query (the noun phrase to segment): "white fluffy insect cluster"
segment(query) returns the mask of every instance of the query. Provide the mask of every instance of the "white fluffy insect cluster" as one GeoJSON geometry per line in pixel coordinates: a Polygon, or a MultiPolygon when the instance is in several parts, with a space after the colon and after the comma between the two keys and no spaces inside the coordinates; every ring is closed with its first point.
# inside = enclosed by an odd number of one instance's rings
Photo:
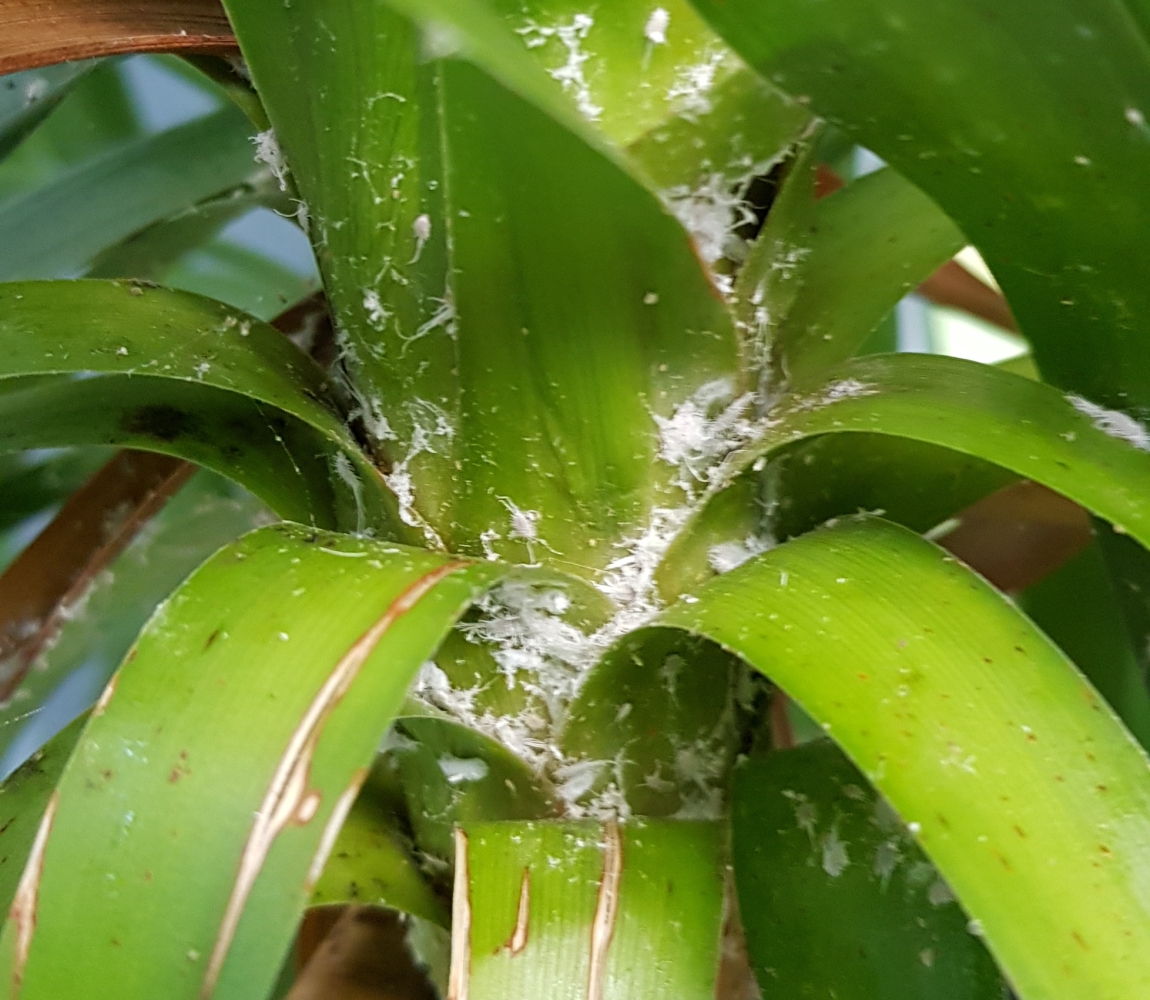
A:
{"type": "Polygon", "coordinates": [[[288,167],[273,129],[269,129],[254,136],[252,140],[256,147],[254,158],[257,162],[265,164],[270,170],[278,182],[281,191],[287,191],[287,183],[288,167]]]}
{"type": "Polygon", "coordinates": [[[1139,450],[1150,451],[1150,433],[1144,425],[1127,414],[1120,411],[1107,409],[1080,396],[1069,394],[1066,398],[1075,409],[1092,420],[1095,427],[1110,436],[1128,443],[1139,450]]]}

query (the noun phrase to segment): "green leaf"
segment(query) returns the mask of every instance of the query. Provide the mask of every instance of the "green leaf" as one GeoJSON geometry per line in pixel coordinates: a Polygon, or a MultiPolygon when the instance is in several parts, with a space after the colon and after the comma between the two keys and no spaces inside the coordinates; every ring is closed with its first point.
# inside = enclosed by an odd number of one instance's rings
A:
{"type": "Polygon", "coordinates": [[[730,320],[679,225],[571,108],[500,20],[478,3],[395,3],[406,15],[336,3],[282,9],[236,0],[228,6],[250,66],[311,215],[314,240],[368,425],[392,467],[391,479],[406,519],[453,550],[482,555],[486,546],[508,558],[557,562],[567,571],[586,573],[612,559],[611,544],[636,527],[669,483],[669,470],[658,463],[652,414],[666,415],[704,383],[735,374],[736,349],[730,320]],[[334,52],[319,24],[341,41],[334,52]],[[316,88],[327,96],[319,103],[305,96],[316,88]]]}
{"type": "MultiPolygon", "coordinates": [[[[820,387],[783,397],[758,426],[759,442],[733,455],[711,472],[711,490],[718,493],[741,474],[757,475],[756,469],[794,443],[825,435],[864,434],[855,447],[880,435],[935,445],[991,463],[1011,473],[1044,484],[1113,523],[1145,546],[1150,546],[1150,459],[1141,446],[1148,432],[1125,415],[1102,410],[1077,397],[1067,397],[1054,388],[980,364],[942,356],[902,354],[854,358],[828,373],[820,387]]],[[[689,526],[668,559],[667,581],[673,586],[699,572],[702,545],[691,540],[694,525],[689,526]],[[672,563],[680,560],[696,568],[675,569],[672,563]]],[[[714,523],[705,502],[695,517],[703,540],[709,539],[714,523]]],[[[900,476],[914,476],[916,469],[904,467],[900,476]]],[[[744,494],[752,504],[757,496],[752,489],[744,494]]],[[[850,509],[831,509],[829,514],[850,513],[850,509]]],[[[854,509],[869,502],[861,495],[854,509]]]]}
{"type": "Polygon", "coordinates": [[[939,1000],[1001,1000],[1005,986],[983,944],[967,931],[967,919],[948,888],[888,804],[872,792],[865,778],[831,741],[820,740],[789,751],[754,755],[738,766],[732,792],[731,853],[747,947],[764,999],[831,996],[843,1000],[871,1000],[876,997],[930,997],[939,1000]]]}
{"type": "Polygon", "coordinates": [[[13,902],[25,863],[31,851],[43,816],[59,778],[87,721],[86,714],[72,722],[36,753],[0,785],[0,903],[6,912],[13,902]]]}
{"type": "Polygon", "coordinates": [[[94,66],[93,62],[75,62],[7,75],[0,78],[0,158],[4,157],[24,139],[59,103],[80,78],[94,66]]]}
{"type": "Polygon", "coordinates": [[[12,758],[35,748],[41,716],[34,713],[23,728],[20,720],[38,709],[73,672],[82,670],[93,701],[155,609],[198,565],[220,548],[246,532],[268,522],[268,508],[233,484],[201,469],[170,501],[113,563],[93,581],[80,606],[72,609],[49,648],[41,653],[13,696],[0,709],[0,758],[10,767],[12,758]]]}
{"type": "MultiPolygon", "coordinates": [[[[1125,626],[1119,601],[1100,550],[1100,543],[1096,543],[1072,559],[1049,577],[1020,595],[1019,605],[1087,676],[1143,746],[1150,746],[1150,701],[1144,672],[1125,626]]],[[[1099,525],[1099,534],[1110,531],[1108,526],[1099,525]]]]}
{"type": "Polygon", "coordinates": [[[6,981],[19,983],[22,1000],[73,995],[247,998],[269,990],[324,861],[412,677],[459,614],[502,572],[486,563],[472,566],[431,553],[281,525],[250,534],[209,561],[159,610],[97,705],[48,810],[42,848],[26,868],[25,892],[1,939],[6,981]]]}
{"type": "Polygon", "coordinates": [[[526,764],[503,745],[475,730],[452,720],[427,716],[402,715],[397,719],[387,747],[387,757],[402,785],[414,841],[420,851],[449,865],[453,855],[453,827],[491,820],[541,819],[559,815],[559,805],[547,782],[531,772],[526,764]]]}
{"type": "Polygon", "coordinates": [[[656,9],[646,0],[617,0],[608,7],[591,8],[574,0],[487,0],[486,6],[498,13],[541,67],[558,83],[576,109],[614,142],[623,147],[676,116],[703,118],[712,110],[713,91],[742,70],[738,59],[711,31],[686,0],[669,0],[656,9]]]}
{"type": "Polygon", "coordinates": [[[0,162],[0,201],[19,198],[33,189],[53,182],[82,163],[102,156],[118,146],[139,138],[145,131],[135,111],[122,69],[116,60],[104,60],[81,78],[59,104],[22,143],[0,162]]]}
{"type": "Polygon", "coordinates": [[[763,671],[824,727],[897,811],[954,891],[1020,996],[1123,1000],[1150,988],[1150,956],[1134,943],[1150,931],[1141,886],[1150,821],[1150,764],[1110,709],[1066,658],[1000,594],[942,551],[902,528],[873,519],[854,518],[780,546],[704,586],[693,604],[680,603],[654,623],[710,638],[763,671]]]}
{"type": "Polygon", "coordinates": [[[378,758],[364,786],[347,816],[312,894],[311,905],[354,903],[388,907],[431,921],[443,927],[450,926],[449,907],[434,891],[420,870],[407,839],[398,831],[399,820],[387,801],[387,796],[373,786],[378,780],[378,773],[387,763],[378,758]]]}
{"type": "Polygon", "coordinates": [[[1141,101],[1150,83],[1150,48],[1137,20],[1120,0],[1052,0],[1037,11],[1029,4],[999,5],[991,17],[981,5],[940,0],[785,0],[768,6],[753,0],[696,0],[697,8],[752,66],[785,91],[808,98],[814,111],[844,129],[933,197],[977,246],[995,273],[1046,377],[1108,405],[1142,410],[1150,405],[1150,355],[1144,349],[1138,318],[1150,311],[1150,293],[1142,264],[1148,207],[1137,182],[1150,169],[1149,110],[1141,101]]]}
{"type": "Polygon", "coordinates": [[[830,367],[854,355],[897,302],[966,245],[966,238],[929,198],[893,170],[881,169],[816,202],[811,161],[805,158],[796,165],[786,183],[805,189],[797,198],[781,193],[736,285],[739,312],[755,343],[749,353],[754,358],[769,357],[774,380],[798,386],[808,385],[830,367]]]}
{"type": "Polygon", "coordinates": [[[544,995],[559,1000],[578,1000],[590,996],[611,1000],[711,1000],[714,996],[723,901],[722,834],[717,824],[639,820],[624,826],[587,822],[474,824],[457,833],[456,890],[453,924],[453,995],[480,1000],[533,1000],[544,995]]]}
{"type": "Polygon", "coordinates": [[[738,660],[709,643],[666,630],[636,630],[614,646],[586,676],[572,705],[558,745],[565,761],[556,776],[560,780],[559,793],[573,815],[670,816],[679,819],[713,819],[721,815],[723,796],[738,748],[738,737],[746,721],[746,709],[737,698],[742,677],[738,660]]]}
{"type": "Polygon", "coordinates": [[[51,183],[0,205],[0,280],[9,281],[30,278],[70,277],[79,273],[100,252],[153,223],[212,196],[254,180],[260,168],[254,163],[250,124],[239,110],[231,106],[167,131],[122,144],[102,156],[87,160],[51,183]]]}
{"type": "Polygon", "coordinates": [[[221,305],[186,294],[112,282],[82,281],[14,283],[0,286],[0,337],[8,347],[0,372],[0,382],[18,387],[28,377],[29,387],[0,395],[0,448],[7,450],[89,443],[132,446],[187,458],[242,483],[282,516],[321,525],[392,531],[394,501],[327,401],[331,398],[327,379],[319,369],[274,329],[221,305]]]}

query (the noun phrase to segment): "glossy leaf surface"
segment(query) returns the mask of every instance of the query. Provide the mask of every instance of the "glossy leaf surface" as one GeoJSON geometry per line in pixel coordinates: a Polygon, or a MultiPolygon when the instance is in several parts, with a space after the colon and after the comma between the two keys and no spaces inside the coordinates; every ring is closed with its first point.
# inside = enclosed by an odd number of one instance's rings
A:
{"type": "Polygon", "coordinates": [[[716,824],[640,820],[625,825],[589,823],[471,824],[458,836],[456,905],[453,941],[453,984],[474,1000],[527,1000],[545,995],[558,1000],[581,1000],[589,996],[610,1000],[701,1000],[714,998],[723,891],[720,831],[716,824]],[[470,899],[461,913],[459,891],[470,899]]]}
{"type": "Polygon", "coordinates": [[[1145,95],[1150,87],[1150,52],[1144,25],[1121,0],[1054,0],[1037,11],[1027,3],[1000,4],[993,8],[947,0],[791,0],[765,5],[754,0],[697,0],[696,6],[749,63],[784,91],[809,98],[813,109],[885,159],[937,201],[981,251],[999,281],[1046,377],[1108,405],[1141,410],[1150,405],[1150,366],[1139,319],[1150,311],[1145,279],[1147,208],[1137,181],[1150,167],[1145,95]]]}
{"type": "Polygon", "coordinates": [[[698,601],[666,611],[656,623],[712,638],[768,675],[828,731],[903,819],[958,897],[1020,996],[1119,1000],[1139,993],[1150,985],[1150,960],[1137,943],[1150,927],[1141,880],[1150,828],[1150,763],[1102,699],[1062,654],[997,592],[955,560],[907,530],[860,517],[808,535],[766,553],[697,591],[698,601]]]}
{"type": "Polygon", "coordinates": [[[88,996],[247,997],[271,987],[300,913],[410,679],[456,617],[499,571],[450,561],[443,556],[282,525],[249,535],[205,564],[157,614],[100,700],[60,785],[42,856],[29,867],[27,901],[8,922],[2,944],[6,976],[21,982],[25,1000],[83,992],[88,996]],[[38,914],[31,938],[23,914],[38,914]]]}
{"type": "Polygon", "coordinates": [[[854,355],[868,336],[904,295],[913,290],[966,244],[964,236],[930,199],[890,168],[867,175],[826,198],[814,201],[814,175],[805,159],[799,163],[787,183],[811,188],[804,196],[779,195],[762,234],[738,280],[739,309],[754,336],[765,340],[758,353],[768,352],[775,377],[794,385],[808,384],[828,368],[854,355]]]}
{"type": "Polygon", "coordinates": [[[241,482],[281,515],[328,526],[387,528],[390,496],[327,402],[330,397],[326,376],[276,330],[221,305],[197,297],[124,283],[86,281],[14,283],[0,287],[0,335],[9,346],[1,374],[15,386],[28,378],[29,388],[0,395],[0,445],[10,450],[84,443],[128,445],[187,458],[241,482]],[[90,373],[103,377],[72,379],[69,375],[90,373]]]}
{"type": "Polygon", "coordinates": [[[967,917],[890,806],[874,794],[866,780],[831,741],[821,740],[787,751],[755,755],[739,764],[732,793],[732,861],[748,948],[765,999],[832,996],[845,1000],[904,995],[949,1000],[1002,1000],[1004,985],[982,943],[967,930],[967,917]]]}
{"type": "Polygon", "coordinates": [[[666,415],[701,384],[734,373],[735,345],[729,318],[678,224],[579,118],[503,22],[479,3],[407,3],[359,9],[336,3],[282,9],[236,0],[228,5],[253,73],[312,219],[312,230],[337,320],[343,330],[369,428],[392,467],[391,479],[409,523],[423,525],[453,549],[482,555],[481,539],[504,556],[558,561],[577,571],[610,559],[610,544],[642,518],[670,476],[658,463],[652,413],[666,415]],[[319,21],[347,47],[331,49],[319,21]],[[428,43],[439,58],[425,61],[428,43]]]}
{"type": "MultiPolygon", "coordinates": [[[[976,363],[941,356],[903,354],[856,358],[827,373],[822,386],[784,397],[760,424],[760,442],[728,460],[717,481],[720,486],[741,474],[754,474],[753,465],[776,456],[789,445],[824,435],[860,434],[859,447],[875,434],[940,446],[984,461],[1055,490],[1116,525],[1146,546],[1150,542],[1150,456],[1139,445],[1147,431],[1124,415],[1101,411],[1077,397],[1068,397],[1052,387],[976,363]]],[[[677,544],[678,550],[696,549],[692,559],[699,564],[698,545],[691,542],[691,527],[677,544]]],[[[706,505],[696,519],[706,537],[708,518],[706,505]]],[[[679,579],[669,564],[669,580],[679,579]]],[[[668,561],[681,558],[672,550],[668,561]]]]}

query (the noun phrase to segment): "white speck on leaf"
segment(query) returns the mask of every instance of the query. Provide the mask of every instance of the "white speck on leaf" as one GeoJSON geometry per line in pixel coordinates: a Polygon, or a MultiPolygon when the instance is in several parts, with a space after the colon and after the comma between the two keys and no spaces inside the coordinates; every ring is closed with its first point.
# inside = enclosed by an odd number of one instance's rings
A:
{"type": "Polygon", "coordinates": [[[413,256],[407,263],[411,264],[417,262],[422,253],[424,247],[431,235],[432,227],[430,216],[426,214],[421,214],[414,219],[412,229],[416,244],[413,256]]]}
{"type": "Polygon", "coordinates": [[[459,758],[445,752],[438,759],[438,765],[449,784],[454,785],[470,782],[480,781],[487,777],[489,770],[487,762],[481,758],[459,758]]]}

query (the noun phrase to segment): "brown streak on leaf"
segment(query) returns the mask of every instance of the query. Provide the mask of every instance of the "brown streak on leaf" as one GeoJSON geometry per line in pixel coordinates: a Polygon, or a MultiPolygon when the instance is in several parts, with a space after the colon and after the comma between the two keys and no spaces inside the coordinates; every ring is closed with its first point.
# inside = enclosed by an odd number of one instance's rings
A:
{"type": "Polygon", "coordinates": [[[595,913],[592,923],[590,959],[587,994],[587,1000],[603,1000],[607,953],[613,939],[618,912],[620,883],[623,864],[623,852],[621,835],[617,821],[609,820],[604,827],[605,840],[602,871],[595,913]]]}
{"type": "Polygon", "coordinates": [[[119,452],[71,497],[56,516],[0,577],[0,701],[11,698],[37,657],[55,637],[72,607],[79,604],[99,574],[120,554],[141,529],[186,482],[195,469],[190,463],[165,455],[127,449],[119,452]]]}
{"type": "Polygon", "coordinates": [[[117,671],[111,678],[103,690],[92,711],[92,718],[97,718],[104,714],[113,697],[118,686],[121,672],[117,671]]]}
{"type": "Polygon", "coordinates": [[[0,75],[62,62],[132,52],[159,52],[170,51],[216,53],[237,51],[237,43],[219,0],[0,0],[0,75]]]}
{"type": "Polygon", "coordinates": [[[59,801],[59,790],[52,793],[32,846],[30,854],[16,891],[9,913],[9,918],[15,926],[16,938],[11,990],[13,1000],[19,995],[36,925],[38,896],[46,849],[59,801]]]}
{"type": "Polygon", "coordinates": [[[455,854],[455,868],[453,889],[451,935],[451,952],[448,989],[446,1000],[468,1000],[471,958],[470,947],[471,918],[469,868],[469,843],[467,835],[461,828],[456,827],[454,832],[455,854]]]}
{"type": "Polygon", "coordinates": [[[528,943],[530,916],[530,867],[525,867],[522,874],[520,892],[517,909],[515,926],[511,936],[503,947],[514,957],[521,953],[528,943]]]}
{"type": "Polygon", "coordinates": [[[354,774],[350,783],[336,802],[323,832],[305,880],[305,891],[310,895],[321,874],[342,827],[369,772],[366,767],[360,767],[354,774]]]}
{"type": "Polygon", "coordinates": [[[356,641],[335,666],[313,699],[290,738],[260,806],[242,853],[238,872],[205,973],[199,996],[204,1000],[212,995],[250,893],[276,838],[291,822],[306,822],[311,816],[301,817],[301,809],[308,800],[311,761],[325,724],[336,706],[353,684],[364,664],[393,624],[414,608],[419,601],[443,579],[468,564],[460,560],[440,566],[412,583],[393,601],[379,620],[356,641]]]}

